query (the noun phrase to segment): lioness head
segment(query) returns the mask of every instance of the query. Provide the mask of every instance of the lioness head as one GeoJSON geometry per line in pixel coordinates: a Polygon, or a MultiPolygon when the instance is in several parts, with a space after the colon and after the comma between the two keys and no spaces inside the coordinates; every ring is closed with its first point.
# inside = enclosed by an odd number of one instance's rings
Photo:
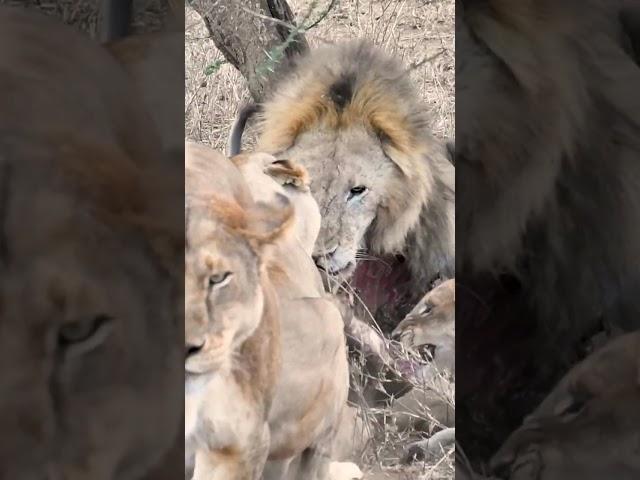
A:
{"type": "Polygon", "coordinates": [[[258,152],[256,153],[237,155],[231,159],[244,176],[251,190],[253,198],[257,201],[268,203],[277,202],[278,195],[284,195],[289,198],[295,211],[295,236],[307,253],[311,255],[320,230],[321,218],[318,204],[311,194],[309,187],[309,174],[303,166],[292,160],[283,159],[279,160],[268,154],[258,152]]]}
{"type": "Polygon", "coordinates": [[[229,367],[233,356],[260,324],[266,299],[262,289],[265,280],[267,247],[280,239],[290,227],[293,217],[293,211],[287,199],[281,196],[277,205],[255,204],[246,196],[247,188],[239,171],[229,160],[204,147],[188,145],[186,161],[187,177],[185,276],[185,372],[192,376],[209,373],[229,367]]]}
{"type": "Polygon", "coordinates": [[[375,253],[399,252],[402,248],[407,235],[415,225],[433,187],[436,166],[433,142],[428,131],[428,120],[403,68],[392,59],[361,41],[336,47],[320,48],[303,58],[264,107],[259,149],[273,154],[279,158],[294,158],[308,169],[311,179],[311,190],[320,207],[323,221],[314,253],[319,265],[331,274],[349,275],[354,270],[358,250],[365,248],[375,253]]]}
{"type": "Polygon", "coordinates": [[[432,344],[436,349],[445,347],[453,349],[455,342],[455,279],[450,279],[437,286],[426,294],[397,326],[392,333],[392,337],[397,339],[408,347],[418,347],[432,344]]]}
{"type": "Polygon", "coordinates": [[[492,459],[492,468],[514,480],[600,479],[612,474],[616,478],[626,479],[636,478],[640,467],[637,449],[638,430],[640,426],[640,411],[637,407],[640,400],[640,335],[636,332],[613,340],[572,369],[541,404],[510,437],[492,459]]]}

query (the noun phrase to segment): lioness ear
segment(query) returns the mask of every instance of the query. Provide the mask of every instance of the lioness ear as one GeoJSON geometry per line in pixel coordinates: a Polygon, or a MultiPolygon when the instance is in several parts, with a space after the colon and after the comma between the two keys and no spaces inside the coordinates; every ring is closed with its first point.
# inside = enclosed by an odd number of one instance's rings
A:
{"type": "Polygon", "coordinates": [[[640,7],[636,6],[632,7],[630,6],[622,9],[619,15],[623,30],[629,41],[631,52],[635,61],[640,65],[640,7]]]}
{"type": "Polygon", "coordinates": [[[307,170],[301,165],[293,161],[284,159],[273,162],[265,167],[264,173],[268,175],[278,182],[280,185],[285,186],[290,185],[300,190],[308,191],[309,181],[309,176],[307,170]]]}
{"type": "Polygon", "coordinates": [[[277,193],[275,203],[270,203],[258,202],[248,211],[247,226],[242,232],[256,250],[261,252],[267,247],[274,244],[283,239],[293,230],[294,216],[294,209],[287,197],[277,193]]]}

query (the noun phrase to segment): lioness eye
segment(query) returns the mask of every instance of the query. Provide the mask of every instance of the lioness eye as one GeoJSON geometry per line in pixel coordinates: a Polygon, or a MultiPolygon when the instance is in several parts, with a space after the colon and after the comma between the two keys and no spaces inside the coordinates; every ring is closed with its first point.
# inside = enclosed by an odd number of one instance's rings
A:
{"type": "Polygon", "coordinates": [[[349,199],[361,195],[367,191],[367,187],[361,185],[359,186],[352,187],[349,193],[349,199]]]}
{"type": "Polygon", "coordinates": [[[112,318],[106,315],[97,315],[93,317],[69,323],[61,327],[58,332],[58,344],[61,349],[79,349],[83,352],[89,351],[99,345],[108,335],[112,321],[112,318]]]}
{"type": "Polygon", "coordinates": [[[223,286],[227,284],[232,274],[231,272],[221,272],[223,273],[214,274],[210,276],[208,281],[210,287],[219,287],[223,286]]]}

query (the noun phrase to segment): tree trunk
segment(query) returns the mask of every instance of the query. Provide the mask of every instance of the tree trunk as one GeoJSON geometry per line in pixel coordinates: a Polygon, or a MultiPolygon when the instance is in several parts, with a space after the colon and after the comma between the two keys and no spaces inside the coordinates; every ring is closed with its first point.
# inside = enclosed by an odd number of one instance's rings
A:
{"type": "Polygon", "coordinates": [[[191,0],[190,4],[203,19],[214,43],[229,63],[238,69],[247,81],[251,95],[256,102],[262,101],[270,88],[270,83],[291,57],[295,57],[309,48],[303,34],[296,34],[293,41],[289,43],[283,52],[284,56],[278,61],[272,61],[267,54],[284,45],[291,30],[280,22],[294,26],[293,13],[285,0],[191,0]]]}

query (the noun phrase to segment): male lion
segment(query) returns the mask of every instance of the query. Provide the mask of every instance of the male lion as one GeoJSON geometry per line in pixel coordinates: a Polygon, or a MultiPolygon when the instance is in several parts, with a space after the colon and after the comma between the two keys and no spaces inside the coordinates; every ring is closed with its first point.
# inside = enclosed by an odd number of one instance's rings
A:
{"type": "MultiPolygon", "coordinates": [[[[157,247],[183,241],[181,222],[170,216],[159,217],[157,209],[165,203],[156,188],[161,178],[155,176],[159,139],[125,72],[102,47],[70,28],[38,14],[2,7],[0,11],[0,82],[2,86],[0,126],[0,258],[1,370],[0,423],[4,436],[0,444],[0,477],[20,479],[137,479],[142,477],[170,446],[181,426],[182,345],[178,304],[182,311],[181,281],[171,276],[176,258],[164,256],[172,251],[157,247]]],[[[168,203],[180,203],[181,194],[166,199],[168,203]]]]}
{"type": "Polygon", "coordinates": [[[636,96],[640,77],[637,48],[640,28],[630,2],[596,0],[466,1],[457,2],[456,45],[456,179],[460,196],[457,206],[457,282],[466,288],[459,289],[455,319],[464,333],[458,340],[458,376],[457,386],[459,424],[469,425],[457,433],[470,457],[484,449],[486,456],[541,398],[571,363],[580,358],[582,341],[611,324],[631,331],[640,327],[640,268],[638,214],[640,202],[640,105],[636,96]]]}
{"type": "MultiPolygon", "coordinates": [[[[298,59],[292,69],[279,80],[272,95],[261,107],[261,131],[258,148],[280,158],[294,158],[308,169],[311,177],[311,190],[320,207],[323,221],[314,254],[319,265],[329,274],[348,279],[355,271],[358,258],[365,254],[403,254],[412,275],[408,287],[417,300],[437,276],[451,277],[454,269],[454,196],[453,165],[447,160],[446,149],[432,138],[427,114],[402,66],[388,55],[365,42],[358,41],[335,46],[319,48],[298,59]]],[[[239,138],[234,130],[230,138],[239,138]]],[[[365,279],[363,283],[370,284],[373,280],[365,279]]],[[[241,129],[245,122],[235,124],[241,129]]]]}
{"type": "Polygon", "coordinates": [[[160,133],[164,151],[175,155],[181,166],[183,161],[184,131],[180,128],[176,128],[176,123],[183,123],[184,100],[174,94],[183,88],[184,80],[184,32],[159,32],[132,36],[109,43],[107,47],[114,56],[126,69],[135,81],[140,96],[145,102],[160,133]],[[162,80],[157,80],[160,74],[162,80]]]}

